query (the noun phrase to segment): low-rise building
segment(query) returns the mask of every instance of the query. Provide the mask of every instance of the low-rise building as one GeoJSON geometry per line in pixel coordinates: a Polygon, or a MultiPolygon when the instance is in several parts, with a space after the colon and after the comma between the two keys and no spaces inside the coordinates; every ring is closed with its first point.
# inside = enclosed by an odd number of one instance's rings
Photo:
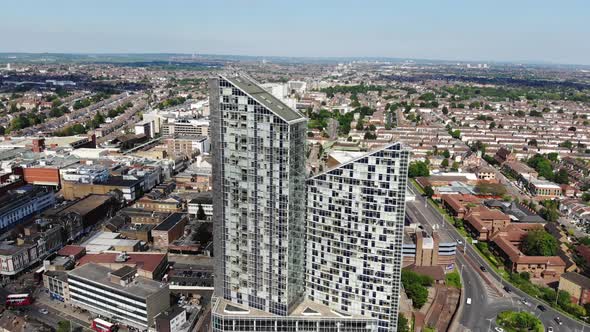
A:
{"type": "Polygon", "coordinates": [[[55,193],[52,191],[47,191],[37,187],[27,186],[11,191],[0,197],[0,231],[5,231],[6,229],[24,221],[28,218],[50,207],[55,204],[55,193]]]}
{"type": "Polygon", "coordinates": [[[415,227],[406,227],[402,249],[403,261],[402,267],[406,267],[411,265],[418,266],[439,266],[446,270],[453,270],[455,263],[456,247],[457,243],[448,237],[435,231],[431,235],[422,230],[415,227]]]}
{"type": "Polygon", "coordinates": [[[505,228],[510,222],[509,216],[497,210],[491,209],[481,205],[469,208],[464,218],[465,225],[476,240],[487,241],[495,233],[499,230],[505,228]]]}
{"type": "Polygon", "coordinates": [[[187,314],[185,309],[178,306],[174,306],[169,309],[159,314],[155,317],[155,321],[156,331],[161,332],[183,332],[187,326],[187,314]]]}
{"type": "Polygon", "coordinates": [[[578,273],[574,272],[567,272],[562,275],[559,284],[559,290],[567,291],[570,294],[572,302],[581,305],[585,304],[590,303],[590,278],[584,276],[578,273]]]}
{"type": "Polygon", "coordinates": [[[115,270],[99,265],[90,263],[79,267],[68,273],[68,286],[72,305],[85,309],[96,315],[102,316],[126,325],[142,330],[146,330],[153,327],[155,316],[166,310],[170,307],[170,293],[168,286],[156,281],[138,276],[135,268],[125,266],[115,270]]]}
{"type": "Polygon", "coordinates": [[[543,225],[539,224],[511,224],[496,233],[491,237],[491,247],[504,261],[506,266],[513,272],[519,273],[526,272],[530,274],[531,278],[540,279],[546,283],[558,281],[561,275],[565,272],[566,264],[559,256],[528,256],[522,252],[519,248],[528,231],[543,229],[543,225]]]}
{"type": "Polygon", "coordinates": [[[68,284],[67,280],[68,276],[66,271],[46,271],[43,276],[43,283],[45,288],[49,293],[50,298],[64,303],[69,304],[70,300],[68,284]]]}
{"type": "Polygon", "coordinates": [[[152,229],[152,235],[154,246],[158,248],[166,248],[174,241],[182,236],[184,232],[184,229],[188,222],[188,218],[187,214],[181,213],[173,213],[161,223],[152,229]]]}

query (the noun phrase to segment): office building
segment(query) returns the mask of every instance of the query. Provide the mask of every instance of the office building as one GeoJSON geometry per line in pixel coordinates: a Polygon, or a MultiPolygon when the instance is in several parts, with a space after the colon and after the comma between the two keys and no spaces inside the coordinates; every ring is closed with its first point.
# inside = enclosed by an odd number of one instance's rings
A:
{"type": "Polygon", "coordinates": [[[373,318],[378,320],[379,331],[396,331],[401,280],[403,231],[405,208],[405,199],[409,154],[398,142],[314,176],[308,180],[307,213],[307,276],[308,298],[343,313],[373,318]]]}
{"type": "Polygon", "coordinates": [[[117,270],[113,270],[97,264],[90,263],[79,267],[68,273],[68,287],[71,304],[89,311],[94,314],[106,317],[113,321],[136,328],[143,331],[154,325],[154,318],[159,314],[170,307],[170,292],[168,286],[152,280],[138,276],[135,268],[124,266],[117,270]]]}
{"type": "Polygon", "coordinates": [[[354,314],[343,313],[305,298],[305,201],[306,189],[305,150],[306,119],[264,90],[251,78],[242,74],[220,75],[210,81],[211,134],[213,159],[213,212],[216,261],[215,297],[212,312],[213,331],[375,331],[376,325],[373,319],[354,314]]]}

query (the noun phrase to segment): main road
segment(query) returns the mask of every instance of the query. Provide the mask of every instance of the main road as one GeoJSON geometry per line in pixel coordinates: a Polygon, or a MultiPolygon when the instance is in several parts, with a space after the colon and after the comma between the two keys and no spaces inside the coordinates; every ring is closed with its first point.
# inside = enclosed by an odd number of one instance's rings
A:
{"type": "Polygon", "coordinates": [[[460,233],[444,219],[444,217],[433,206],[432,207],[413,185],[408,185],[410,192],[415,195],[415,200],[406,202],[406,212],[411,219],[438,229],[439,232],[446,232],[451,239],[464,245],[463,251],[458,250],[456,257],[457,267],[461,273],[464,293],[462,297],[463,303],[460,307],[458,331],[467,331],[482,332],[491,331],[495,325],[495,318],[497,314],[505,310],[520,311],[527,311],[539,318],[546,327],[552,326],[555,331],[571,332],[587,330],[590,332],[590,327],[558,312],[549,306],[514,287],[508,286],[512,292],[508,293],[502,288],[507,284],[476,251],[471,244],[467,243],[460,233]],[[547,308],[544,312],[538,309],[538,304],[542,304],[547,308]],[[558,325],[554,317],[559,317],[564,325],[558,325]],[[466,303],[467,298],[471,298],[471,304],[466,303]],[[486,272],[481,271],[481,266],[485,267],[486,272]],[[522,303],[522,299],[526,299],[527,304],[522,303]]]}

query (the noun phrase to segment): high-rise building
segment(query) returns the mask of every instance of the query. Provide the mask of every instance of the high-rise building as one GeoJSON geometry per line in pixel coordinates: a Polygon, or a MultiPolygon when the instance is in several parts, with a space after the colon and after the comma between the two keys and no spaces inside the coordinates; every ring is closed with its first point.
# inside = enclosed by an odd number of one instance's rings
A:
{"type": "Polygon", "coordinates": [[[374,321],[363,317],[340,313],[306,299],[305,276],[306,171],[305,166],[305,141],[307,126],[306,118],[290,108],[259,86],[253,79],[243,74],[230,74],[214,78],[210,80],[211,148],[213,160],[213,213],[215,222],[214,237],[216,262],[215,295],[212,312],[213,331],[374,331],[374,321]]]}
{"type": "Polygon", "coordinates": [[[396,331],[401,280],[403,230],[405,210],[405,198],[409,153],[400,143],[396,143],[335,167],[308,180],[307,211],[307,264],[306,268],[308,295],[309,299],[344,313],[378,319],[379,331],[396,331]]]}

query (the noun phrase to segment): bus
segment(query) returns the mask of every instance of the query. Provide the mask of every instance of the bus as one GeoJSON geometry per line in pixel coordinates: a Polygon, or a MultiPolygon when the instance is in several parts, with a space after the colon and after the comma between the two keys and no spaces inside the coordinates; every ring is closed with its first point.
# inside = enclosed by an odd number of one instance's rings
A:
{"type": "Polygon", "coordinates": [[[117,327],[115,324],[111,323],[99,318],[97,318],[93,320],[92,324],[92,328],[94,331],[101,332],[115,332],[117,331],[117,327]]]}
{"type": "Polygon", "coordinates": [[[24,306],[31,305],[33,301],[31,295],[27,293],[28,294],[11,294],[6,297],[6,307],[17,306],[24,306]]]}

